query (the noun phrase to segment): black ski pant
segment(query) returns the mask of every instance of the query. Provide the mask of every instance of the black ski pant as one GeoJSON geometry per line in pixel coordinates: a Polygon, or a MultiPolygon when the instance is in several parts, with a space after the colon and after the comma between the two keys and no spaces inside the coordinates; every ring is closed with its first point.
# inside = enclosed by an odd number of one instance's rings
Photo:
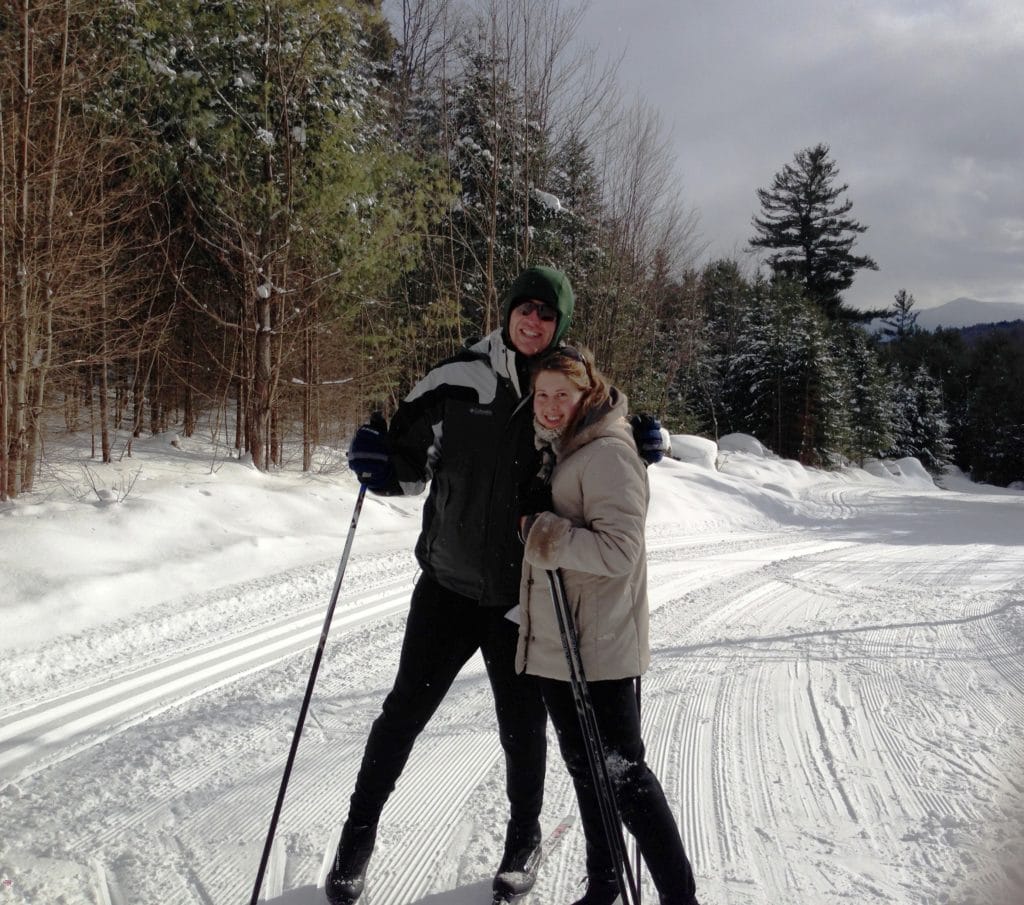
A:
{"type": "MultiPolygon", "coordinates": [[[[696,905],[694,876],[675,821],[659,781],[646,763],[641,733],[639,709],[633,679],[624,679],[588,682],[590,695],[622,821],[639,844],[640,851],[657,888],[662,905],[696,905]]],[[[586,843],[588,876],[597,879],[614,877],[616,869],[606,836],[570,682],[546,678],[540,680],[544,701],[556,731],[562,755],[575,788],[586,843]]]]}
{"type": "Polygon", "coordinates": [[[397,675],[370,732],[350,803],[349,821],[356,825],[375,825],[407,761],[415,741],[440,704],[462,667],[479,648],[482,654],[493,693],[500,741],[505,753],[507,793],[512,821],[525,826],[538,820],[542,808],[546,755],[546,713],[536,678],[517,674],[514,666],[519,626],[504,617],[505,608],[480,606],[477,601],[451,592],[426,575],[421,576],[412,595],[397,675]]]}

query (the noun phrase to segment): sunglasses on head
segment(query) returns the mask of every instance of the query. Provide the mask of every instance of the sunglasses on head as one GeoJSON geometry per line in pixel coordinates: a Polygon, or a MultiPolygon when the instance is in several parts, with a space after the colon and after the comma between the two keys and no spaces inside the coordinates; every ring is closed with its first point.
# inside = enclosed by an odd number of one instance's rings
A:
{"type": "Polygon", "coordinates": [[[564,357],[580,363],[587,364],[581,352],[571,345],[564,345],[559,347],[552,353],[554,357],[564,357]]]}
{"type": "Polygon", "coordinates": [[[552,351],[548,359],[563,358],[582,364],[587,376],[592,379],[591,366],[580,350],[570,345],[563,345],[552,351]]]}
{"type": "Polygon", "coordinates": [[[544,322],[554,322],[557,318],[557,311],[549,305],[543,302],[525,301],[518,304],[515,309],[522,317],[529,317],[532,313],[536,312],[539,319],[544,322]]]}

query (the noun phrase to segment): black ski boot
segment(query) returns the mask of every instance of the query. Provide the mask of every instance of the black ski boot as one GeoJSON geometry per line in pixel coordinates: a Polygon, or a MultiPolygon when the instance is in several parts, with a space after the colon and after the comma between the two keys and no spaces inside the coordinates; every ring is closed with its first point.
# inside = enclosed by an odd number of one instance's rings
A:
{"type": "Polygon", "coordinates": [[[524,895],[532,888],[535,882],[540,863],[542,838],[539,822],[535,821],[524,826],[509,820],[506,834],[503,857],[492,885],[494,903],[512,902],[524,895]]]}
{"type": "Polygon", "coordinates": [[[600,877],[601,878],[588,877],[586,893],[572,905],[612,905],[620,901],[620,888],[616,878],[600,877]]]}
{"type": "Polygon", "coordinates": [[[329,905],[353,905],[363,892],[367,865],[373,850],[376,834],[376,825],[356,826],[347,821],[343,828],[334,862],[325,882],[325,891],[329,905]]]}

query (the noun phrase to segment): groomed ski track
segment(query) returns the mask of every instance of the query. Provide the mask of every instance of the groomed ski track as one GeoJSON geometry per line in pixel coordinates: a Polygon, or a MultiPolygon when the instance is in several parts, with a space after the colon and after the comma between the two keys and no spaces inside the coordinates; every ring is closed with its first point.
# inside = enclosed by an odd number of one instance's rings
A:
{"type": "MultiPolygon", "coordinates": [[[[1019,543],[1000,525],[974,525],[968,496],[926,493],[905,509],[908,494],[829,486],[814,502],[832,516],[802,527],[684,536],[661,524],[648,536],[652,626],[652,668],[643,680],[643,718],[649,758],[677,814],[706,905],[891,903],[1017,905],[1013,872],[1024,813],[1019,751],[1024,749],[1024,570],[1019,543]],[[936,518],[962,518],[963,543],[937,545],[928,528],[936,518]],[[880,536],[880,524],[900,528],[880,536]]],[[[247,902],[336,566],[323,563],[167,607],[166,629],[139,634],[136,626],[81,640],[83,670],[69,663],[66,685],[43,689],[23,680],[21,698],[0,703],[0,772],[5,826],[20,826],[17,846],[49,851],[45,870],[83,878],[81,902],[103,900],[88,884],[100,862],[111,902],[220,905],[247,902]]],[[[380,827],[366,905],[484,905],[505,825],[504,772],[483,665],[474,657],[417,745],[380,827]]],[[[276,902],[319,903],[324,860],[343,818],[366,733],[393,676],[415,567],[409,554],[361,553],[356,546],[280,824],[276,902]]],[[[544,867],[531,903],[566,903],[579,893],[584,844],[576,826],[544,867]]],[[[549,826],[573,809],[573,795],[552,734],[544,817],[549,826]]],[[[644,901],[657,901],[645,870],[644,901]]]]}

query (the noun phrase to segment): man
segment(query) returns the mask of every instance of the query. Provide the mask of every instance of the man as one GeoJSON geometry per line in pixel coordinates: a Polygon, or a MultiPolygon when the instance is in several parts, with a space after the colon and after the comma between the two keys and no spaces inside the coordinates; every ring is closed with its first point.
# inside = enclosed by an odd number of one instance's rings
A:
{"type": "Polygon", "coordinates": [[[534,677],[516,674],[514,663],[519,628],[505,615],[517,605],[523,548],[517,532],[522,499],[539,467],[528,397],[530,360],[559,344],[569,329],[574,305],[573,291],[566,275],[548,267],[530,267],[517,277],[503,301],[502,326],[468,349],[432,369],[402,401],[385,435],[380,425],[360,427],[349,450],[349,465],[369,490],[384,494],[417,494],[430,482],[416,554],[423,573],[413,591],[397,676],[370,731],[335,860],[325,887],[331,905],[351,905],[361,896],[380,814],[404,767],[414,743],[468,659],[480,649],[493,692],[500,738],[506,761],[506,788],[510,809],[503,856],[492,885],[496,900],[521,895],[533,886],[537,868],[546,753],[546,712],[534,677]]]}

